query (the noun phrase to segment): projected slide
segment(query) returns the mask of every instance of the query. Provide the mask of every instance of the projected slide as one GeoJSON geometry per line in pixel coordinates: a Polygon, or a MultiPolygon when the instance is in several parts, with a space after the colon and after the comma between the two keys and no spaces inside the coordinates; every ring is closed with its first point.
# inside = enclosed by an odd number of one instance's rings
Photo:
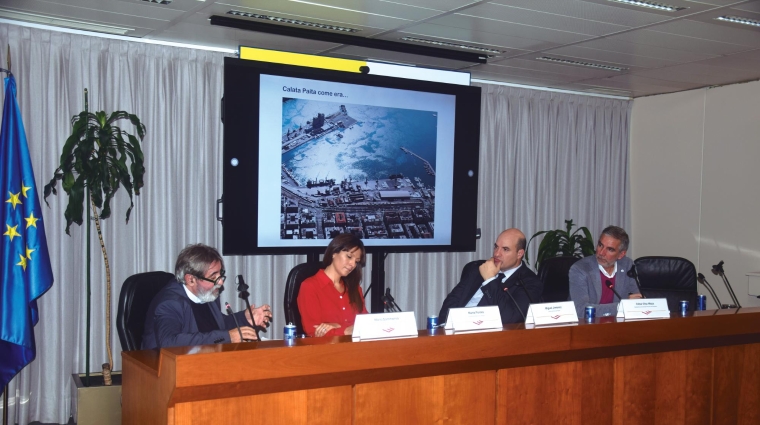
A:
{"type": "Polygon", "coordinates": [[[274,76],[261,75],[259,169],[259,195],[259,243],[271,246],[288,246],[291,240],[302,245],[310,239],[319,245],[341,233],[354,233],[372,246],[372,239],[382,239],[385,245],[412,239],[418,244],[442,245],[450,243],[451,233],[453,138],[455,98],[449,95],[274,76]]]}

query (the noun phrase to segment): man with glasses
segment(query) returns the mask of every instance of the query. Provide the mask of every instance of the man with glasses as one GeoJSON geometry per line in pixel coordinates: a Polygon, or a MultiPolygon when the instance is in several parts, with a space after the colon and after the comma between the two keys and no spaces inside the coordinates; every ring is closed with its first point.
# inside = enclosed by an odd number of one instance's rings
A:
{"type": "Polygon", "coordinates": [[[241,331],[243,340],[253,340],[258,339],[252,325],[265,326],[272,318],[270,305],[266,305],[253,309],[253,319],[247,310],[233,314],[240,325],[240,333],[232,316],[222,314],[220,302],[218,298],[226,279],[222,257],[216,249],[202,244],[188,246],[180,252],[175,265],[175,281],[170,282],[156,295],[148,309],[142,343],[142,349],[236,342],[241,342],[241,331]]]}

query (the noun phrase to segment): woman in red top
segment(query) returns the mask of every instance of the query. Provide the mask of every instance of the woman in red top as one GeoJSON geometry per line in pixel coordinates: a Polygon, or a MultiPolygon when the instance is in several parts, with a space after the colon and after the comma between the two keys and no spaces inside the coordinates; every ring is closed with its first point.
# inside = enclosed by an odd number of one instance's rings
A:
{"type": "Polygon", "coordinates": [[[326,249],[323,260],[324,269],[320,270],[313,276],[306,279],[301,285],[297,300],[304,332],[311,337],[350,335],[352,332],[356,314],[367,313],[360,284],[365,256],[365,249],[361,239],[351,234],[341,234],[333,239],[326,249]]]}

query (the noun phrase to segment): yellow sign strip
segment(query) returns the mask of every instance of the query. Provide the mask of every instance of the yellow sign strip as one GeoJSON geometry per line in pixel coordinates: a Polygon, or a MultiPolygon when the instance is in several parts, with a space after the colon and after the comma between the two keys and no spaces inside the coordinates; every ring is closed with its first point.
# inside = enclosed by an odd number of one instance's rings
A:
{"type": "Polygon", "coordinates": [[[239,56],[241,59],[300,66],[341,71],[349,72],[360,73],[360,67],[368,65],[366,61],[362,61],[345,59],[278,51],[262,49],[240,46],[239,56]]]}

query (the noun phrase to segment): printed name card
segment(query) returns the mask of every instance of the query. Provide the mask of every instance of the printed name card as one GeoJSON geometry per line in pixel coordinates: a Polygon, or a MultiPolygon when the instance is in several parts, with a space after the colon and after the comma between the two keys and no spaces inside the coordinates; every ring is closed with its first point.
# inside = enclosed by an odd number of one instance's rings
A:
{"type": "Polygon", "coordinates": [[[645,299],[627,299],[621,300],[618,309],[617,317],[627,319],[625,320],[636,319],[669,318],[670,312],[665,298],[647,298],[645,299]]]}
{"type": "Polygon", "coordinates": [[[500,312],[498,306],[481,306],[483,307],[455,308],[450,309],[445,329],[450,329],[457,333],[483,331],[493,331],[503,329],[500,312]]]}
{"type": "Polygon", "coordinates": [[[418,331],[414,312],[396,312],[394,313],[360,314],[356,316],[352,336],[352,340],[366,341],[369,340],[388,339],[418,337],[418,331]]]}
{"type": "Polygon", "coordinates": [[[536,326],[557,324],[576,323],[578,319],[574,303],[570,300],[565,302],[559,302],[531,304],[526,315],[525,325],[536,325],[536,326]]]}

